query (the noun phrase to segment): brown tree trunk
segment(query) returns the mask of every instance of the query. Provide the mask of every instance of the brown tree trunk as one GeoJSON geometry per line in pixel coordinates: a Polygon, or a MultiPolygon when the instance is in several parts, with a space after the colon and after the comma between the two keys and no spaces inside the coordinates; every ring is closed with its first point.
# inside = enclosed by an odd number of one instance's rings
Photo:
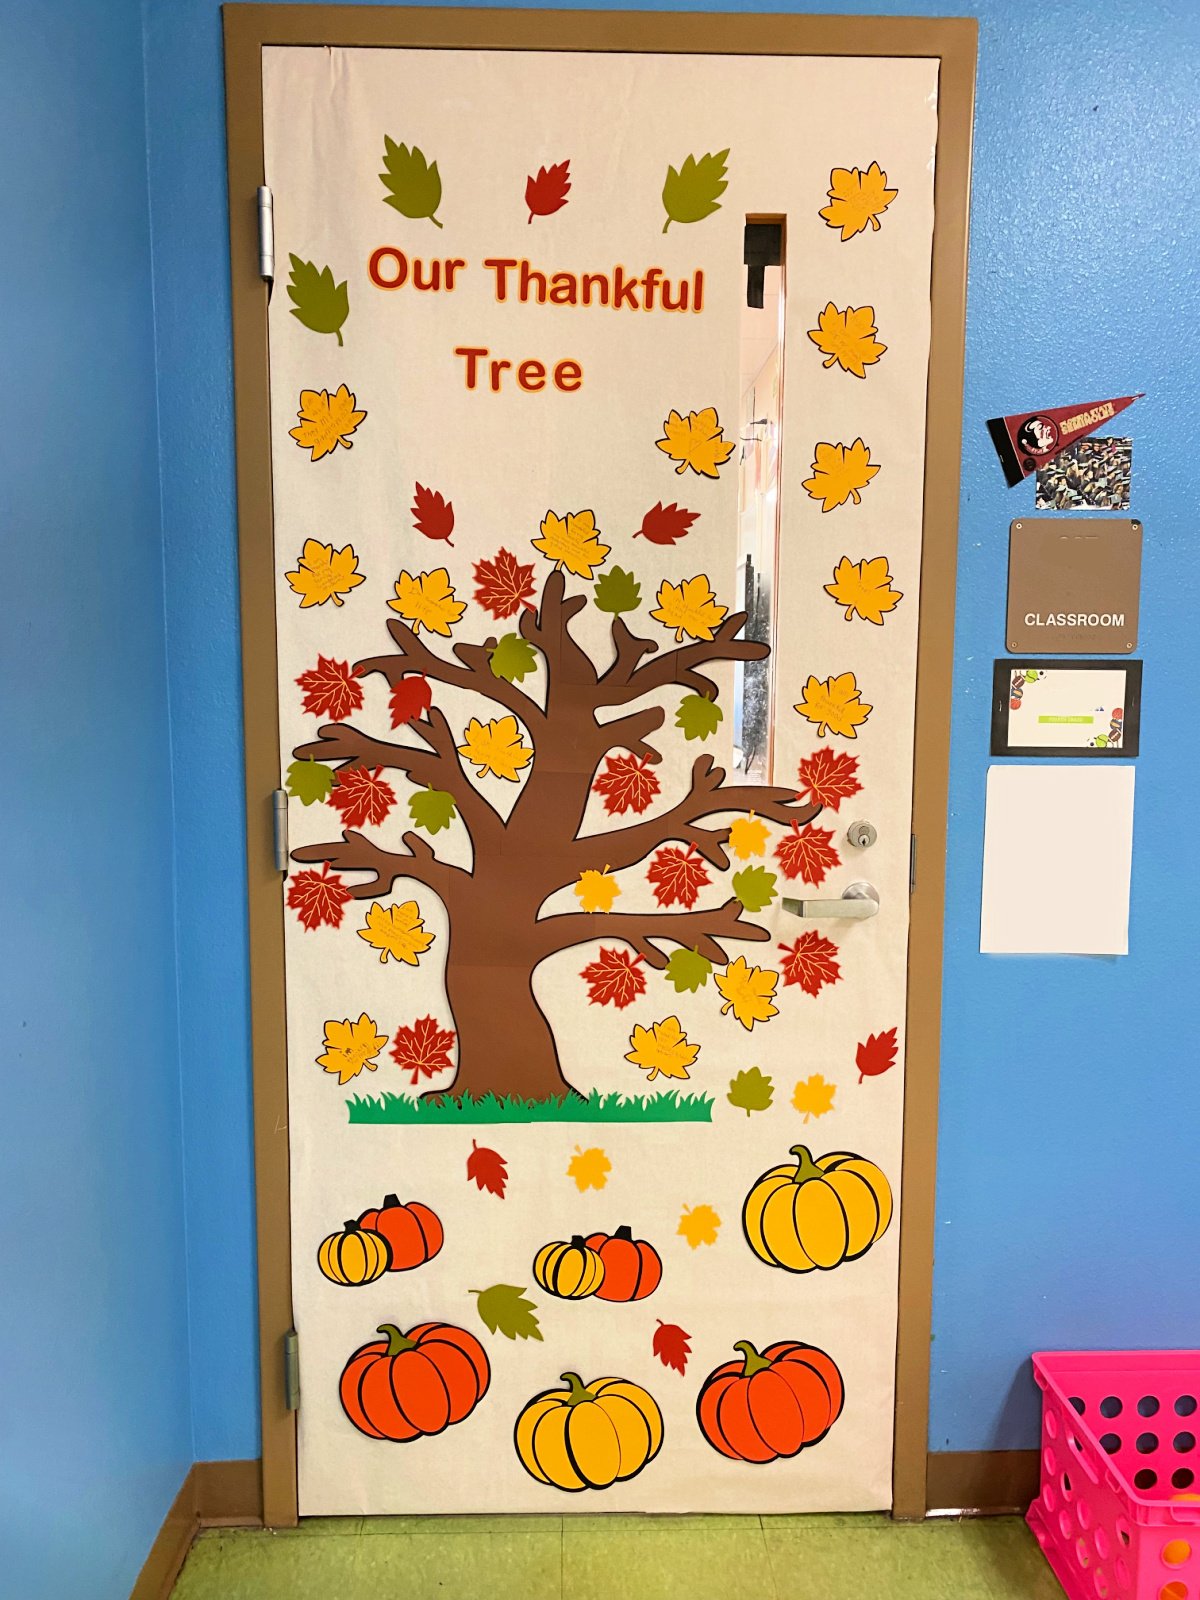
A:
{"type": "Polygon", "coordinates": [[[444,977],[458,1043],[458,1070],[446,1094],[481,1096],[489,1092],[540,1101],[572,1094],[572,1088],[562,1076],[553,1034],[532,993],[530,971],[512,967],[463,965],[450,959],[444,977]]]}

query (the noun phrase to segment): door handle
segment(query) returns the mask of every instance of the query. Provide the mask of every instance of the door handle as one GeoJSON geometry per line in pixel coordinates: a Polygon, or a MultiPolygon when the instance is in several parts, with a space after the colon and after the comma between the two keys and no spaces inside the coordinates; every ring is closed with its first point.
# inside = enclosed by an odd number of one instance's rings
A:
{"type": "Polygon", "coordinates": [[[880,905],[878,892],[873,885],[865,881],[856,881],[845,887],[839,900],[802,900],[785,898],[781,901],[783,910],[798,917],[822,920],[832,918],[863,920],[873,917],[878,913],[880,905]]]}

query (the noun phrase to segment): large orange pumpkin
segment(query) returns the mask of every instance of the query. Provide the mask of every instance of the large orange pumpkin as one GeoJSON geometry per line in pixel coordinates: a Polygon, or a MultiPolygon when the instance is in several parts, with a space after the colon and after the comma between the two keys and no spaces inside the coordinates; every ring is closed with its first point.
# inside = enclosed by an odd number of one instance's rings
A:
{"type": "Polygon", "coordinates": [[[425,1323],[403,1333],[395,1325],[382,1324],[377,1331],[385,1337],[362,1346],[347,1360],[338,1389],[344,1411],[357,1430],[372,1438],[404,1443],[423,1435],[435,1435],[468,1416],[486,1392],[490,1381],[489,1361],[480,1341],[464,1329],[443,1323],[425,1323]]]}
{"type": "Polygon", "coordinates": [[[647,1298],[657,1287],[662,1277],[662,1262],[654,1248],[647,1241],[633,1239],[630,1226],[620,1226],[614,1235],[595,1233],[586,1239],[586,1245],[600,1256],[604,1266],[604,1278],[595,1293],[596,1299],[612,1302],[630,1302],[647,1298]]]}
{"type": "Polygon", "coordinates": [[[759,1464],[790,1457],[821,1440],[840,1414],[845,1396],[840,1370],[824,1351],[790,1340],[767,1346],[760,1355],[747,1340],[733,1346],[742,1356],[717,1368],[705,1380],[697,1400],[697,1418],[703,1436],[719,1453],[736,1460],[759,1464]]]}
{"type": "Polygon", "coordinates": [[[365,1211],[359,1219],[359,1226],[380,1234],[387,1243],[391,1252],[390,1271],[405,1271],[420,1266],[437,1255],[442,1246],[444,1235],[440,1219],[428,1206],[416,1201],[401,1204],[396,1194],[388,1194],[379,1209],[365,1211]]]}

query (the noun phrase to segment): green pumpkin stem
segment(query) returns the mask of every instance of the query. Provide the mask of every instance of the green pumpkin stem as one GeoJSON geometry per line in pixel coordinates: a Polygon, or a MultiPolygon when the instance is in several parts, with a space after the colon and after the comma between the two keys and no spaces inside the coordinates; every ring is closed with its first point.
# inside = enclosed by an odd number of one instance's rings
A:
{"type": "Polygon", "coordinates": [[[595,1398],[583,1384],[578,1374],[571,1372],[560,1374],[561,1381],[568,1385],[570,1391],[566,1403],[569,1407],[595,1398]]]}
{"type": "Polygon", "coordinates": [[[761,1371],[767,1370],[772,1365],[771,1361],[759,1354],[753,1345],[748,1341],[740,1341],[732,1347],[744,1357],[744,1366],[742,1376],[748,1378],[761,1371]]]}
{"type": "Polygon", "coordinates": [[[801,1184],[811,1180],[824,1177],[824,1172],[813,1159],[810,1150],[801,1144],[791,1148],[790,1153],[798,1158],[798,1168],[791,1181],[801,1184]]]}
{"type": "Polygon", "coordinates": [[[403,1334],[398,1327],[392,1324],[379,1325],[376,1331],[388,1337],[388,1347],[385,1355],[390,1358],[415,1349],[416,1345],[403,1334]]]}

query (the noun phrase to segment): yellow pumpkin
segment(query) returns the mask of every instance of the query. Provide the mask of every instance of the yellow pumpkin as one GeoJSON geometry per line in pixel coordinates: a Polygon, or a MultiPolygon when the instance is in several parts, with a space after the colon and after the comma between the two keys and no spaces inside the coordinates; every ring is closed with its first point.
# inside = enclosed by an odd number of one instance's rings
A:
{"type": "Polygon", "coordinates": [[[539,1285],[550,1294],[561,1298],[578,1299],[593,1295],[603,1282],[605,1270],[600,1254],[589,1247],[582,1236],[576,1234],[569,1242],[557,1241],[544,1245],[535,1256],[532,1270],[539,1285]]]}
{"type": "Polygon", "coordinates": [[[356,1221],[346,1221],[343,1232],[333,1234],[324,1239],[318,1248],[317,1259],[321,1273],[333,1283],[344,1286],[360,1286],[375,1281],[386,1273],[391,1261],[391,1250],[386,1240],[375,1231],[360,1227],[356,1221]]]}
{"type": "Polygon", "coordinates": [[[892,1217],[892,1194],[884,1173],[873,1162],[846,1152],[830,1152],[814,1160],[806,1146],[794,1146],[790,1153],[797,1158],[795,1165],[783,1163],[760,1176],[746,1197],[742,1215],[744,1235],[757,1256],[769,1264],[795,1273],[831,1269],[863,1255],[886,1232],[892,1217]]]}
{"type": "Polygon", "coordinates": [[[585,1386],[576,1373],[563,1373],[565,1388],[549,1390],[531,1400],[519,1414],[513,1437],[521,1465],[539,1482],[570,1492],[604,1488],[635,1477],[658,1454],[664,1435],[662,1414],[650,1393],[622,1378],[600,1378],[585,1386]]]}

